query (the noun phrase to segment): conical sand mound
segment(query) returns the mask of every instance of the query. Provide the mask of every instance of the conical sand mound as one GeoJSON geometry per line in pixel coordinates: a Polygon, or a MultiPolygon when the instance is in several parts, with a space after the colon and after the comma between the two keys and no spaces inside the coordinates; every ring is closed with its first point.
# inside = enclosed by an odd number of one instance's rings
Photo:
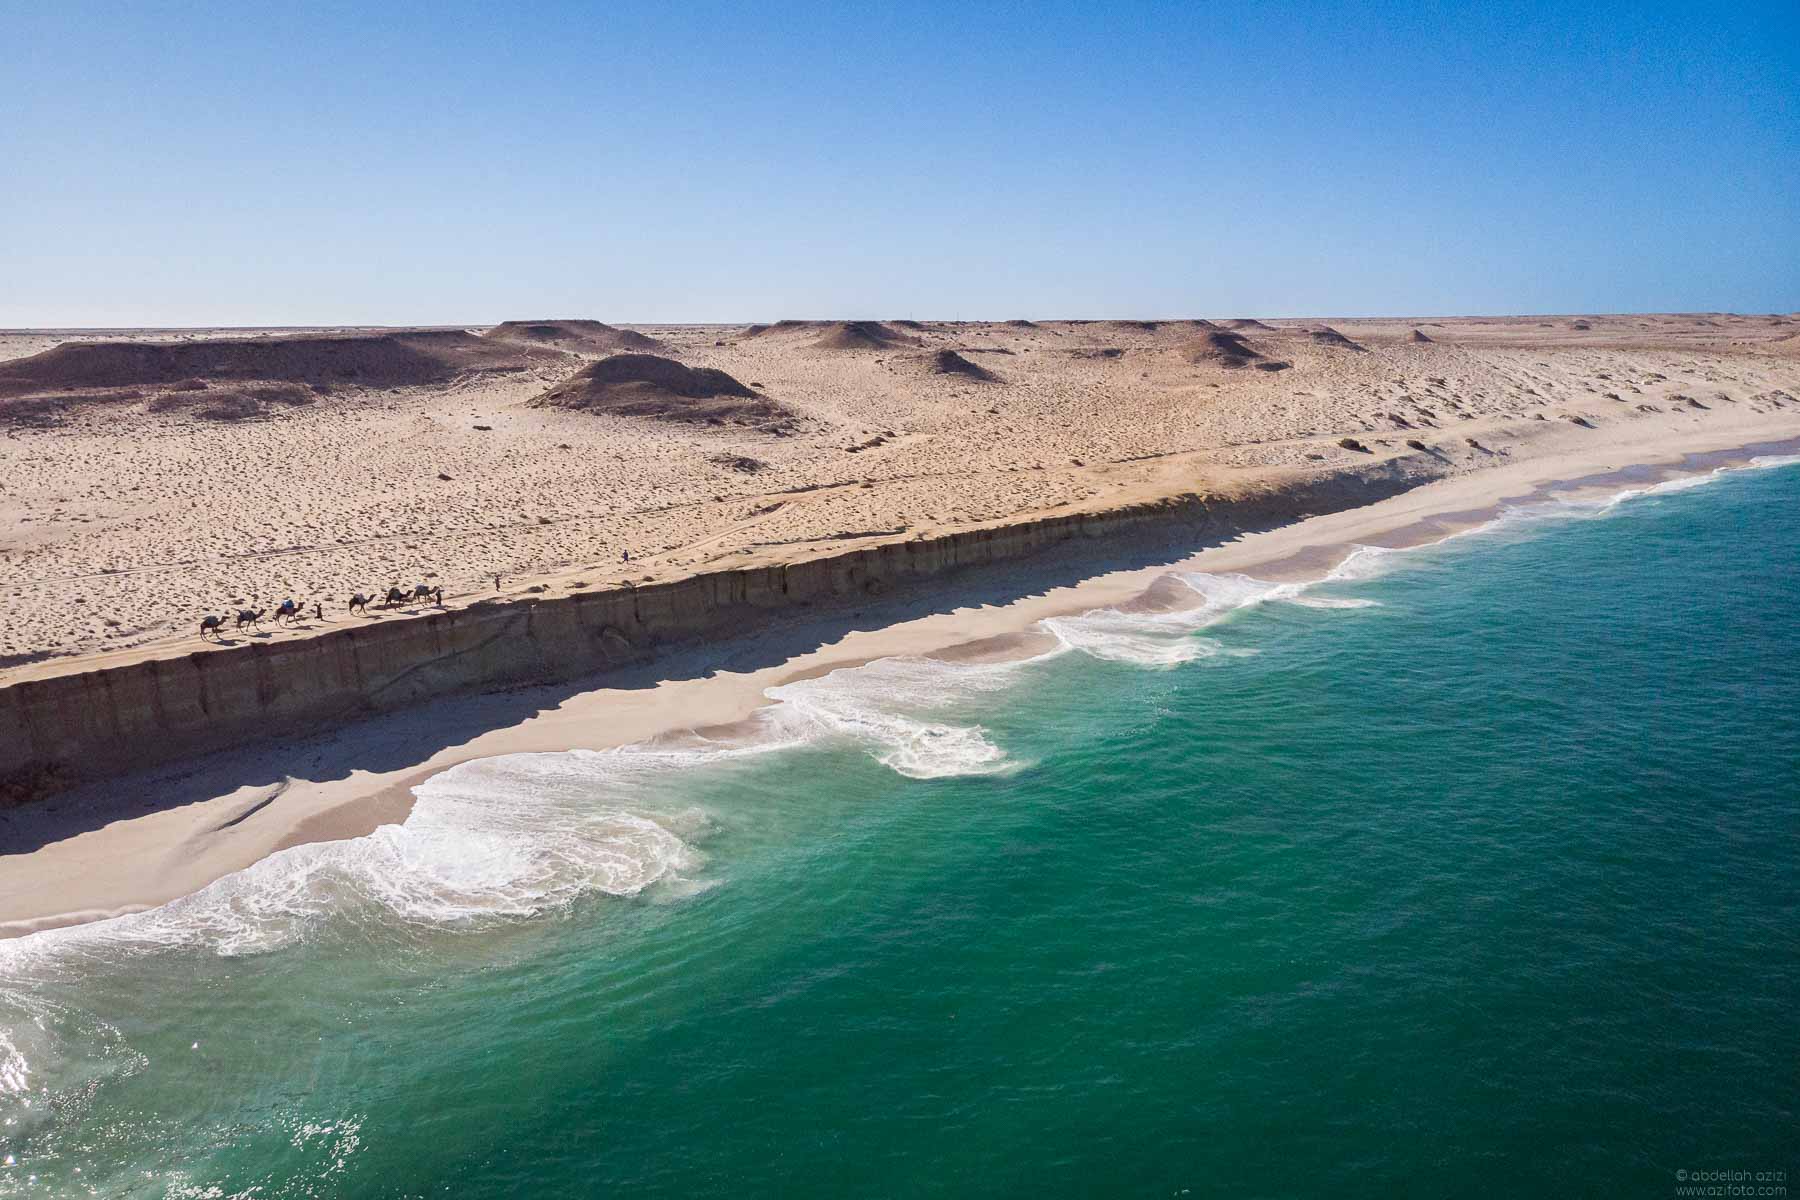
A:
{"type": "Polygon", "coordinates": [[[1435,340],[1425,334],[1422,330],[1415,328],[1410,332],[1410,341],[1414,343],[1425,344],[1429,344],[1435,340]]]}
{"type": "Polygon", "coordinates": [[[1212,365],[1230,368],[1240,368],[1265,358],[1264,354],[1250,345],[1241,334],[1215,329],[1185,344],[1179,349],[1185,360],[1198,365],[1212,365]]]}
{"type": "Polygon", "coordinates": [[[794,414],[783,406],[763,396],[725,372],[708,368],[691,368],[675,360],[648,354],[620,354],[595,362],[566,381],[531,401],[531,405],[689,423],[748,425],[768,429],[784,429],[794,422],[794,414]]]}
{"type": "Polygon", "coordinates": [[[882,349],[909,344],[914,341],[889,326],[877,321],[847,321],[831,324],[820,337],[811,344],[814,348],[828,350],[861,350],[882,349]]]}
{"type": "Polygon", "coordinates": [[[1310,336],[1314,342],[1324,345],[1361,352],[1366,352],[1366,348],[1357,343],[1333,328],[1326,326],[1311,332],[1310,336]]]}
{"type": "Polygon", "coordinates": [[[984,382],[1000,382],[1000,377],[978,364],[971,361],[955,351],[946,349],[938,351],[931,359],[933,374],[952,375],[984,382]]]}

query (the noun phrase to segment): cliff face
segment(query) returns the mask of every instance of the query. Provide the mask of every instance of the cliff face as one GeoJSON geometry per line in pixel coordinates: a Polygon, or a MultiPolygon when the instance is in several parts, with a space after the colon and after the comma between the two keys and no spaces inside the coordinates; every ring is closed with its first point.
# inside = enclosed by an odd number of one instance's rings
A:
{"type": "Polygon", "coordinates": [[[657,585],[488,604],[417,618],[351,627],[309,638],[197,653],[12,684],[0,689],[0,805],[26,802],[84,781],[199,755],[264,738],[299,734],[448,694],[572,680],[640,661],[672,646],[767,626],[804,603],[810,610],[853,603],[957,570],[1013,562],[1079,539],[1155,534],[1195,544],[1373,502],[1418,483],[1392,463],[1310,479],[1228,500],[1183,496],[1096,513],[1072,514],[876,546],[781,566],[708,573],[657,585]]]}

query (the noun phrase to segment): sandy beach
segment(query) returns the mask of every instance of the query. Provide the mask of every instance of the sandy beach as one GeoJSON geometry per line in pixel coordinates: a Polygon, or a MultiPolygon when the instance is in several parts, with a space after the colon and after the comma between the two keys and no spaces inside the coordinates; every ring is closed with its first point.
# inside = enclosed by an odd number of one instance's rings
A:
{"type": "MultiPolygon", "coordinates": [[[[1377,504],[1304,520],[1152,567],[1097,573],[1071,586],[1044,583],[1081,574],[1080,560],[1021,565],[1001,587],[867,604],[848,621],[795,621],[769,632],[680,651],[596,683],[453,699],[301,741],[270,743],[98,785],[0,814],[0,937],[138,910],[177,898],[287,845],[359,836],[407,814],[413,784],[461,761],[523,751],[608,748],[658,738],[729,736],[780,684],[895,655],[1003,657],[1041,653],[1053,642],[1039,621],[1103,607],[1173,603],[1156,583],[1172,567],[1281,579],[1318,578],[1357,547],[1418,545],[1488,521],[1503,506],[1582,489],[1605,493],[1786,451],[1800,434],[1794,363],[1765,332],[1747,348],[1721,348],[1710,317],[1680,323],[1705,351],[1657,333],[1658,347],[1523,348],[1537,322],[1468,323],[1485,348],[1449,351],[1467,389],[1426,403],[1417,395],[1369,413],[1375,386],[1339,411],[1303,412],[1303,366],[1249,380],[1232,366],[1173,400],[1118,399],[1118,420],[1057,423],[1057,405],[1076,402],[1048,382],[991,393],[1008,404],[1039,404],[1029,423],[1015,417],[1013,439],[968,437],[946,455],[947,432],[913,412],[877,423],[930,431],[908,450],[904,434],[855,455],[783,435],[680,428],[643,433],[640,419],[502,408],[526,438],[571,437],[586,420],[592,456],[636,438],[648,442],[646,473],[679,476],[703,450],[723,443],[786,459],[783,476],[838,480],[795,489],[779,504],[758,496],[700,500],[659,511],[641,501],[695,484],[642,487],[633,514],[658,550],[633,555],[633,573],[696,571],[751,555],[818,551],[817,529],[838,523],[865,537],[900,536],[880,529],[960,519],[1002,522],[1062,504],[1094,505],[1232,480],[1355,454],[1441,458],[1435,479],[1377,504]],[[1536,382],[1490,393],[1467,380],[1498,362],[1536,382]],[[1257,408],[1265,413],[1264,437],[1232,442],[1227,431],[1257,408]],[[1095,462],[1051,468],[1052,452],[1095,462]],[[774,510],[731,525],[744,506],[774,510]],[[1605,398],[1599,388],[1624,389],[1636,403],[1605,398]],[[1200,425],[1172,422],[1178,401],[1200,425]],[[1157,445],[1149,458],[1118,453],[1157,445]],[[983,590],[1012,600],[983,604],[983,590]]],[[[88,636],[26,579],[15,584],[14,645],[61,636],[77,653],[33,657],[10,674],[72,669],[104,656],[191,652],[195,639],[156,633],[152,598],[204,594],[223,560],[202,569],[103,579],[120,604],[139,596],[143,641],[123,646],[88,636]]],[[[1417,374],[1438,344],[1398,340],[1398,326],[1335,322],[1371,346],[1338,365],[1308,334],[1267,334],[1267,340],[1334,381],[1348,371],[1417,374]]],[[[609,583],[618,575],[523,553],[517,526],[496,530],[481,544],[503,560],[512,589],[609,583]]],[[[89,539],[125,544],[134,525],[112,524],[94,533],[46,526],[42,551],[9,542],[8,552],[40,571],[96,552],[89,539]]],[[[189,426],[201,440],[248,432],[273,445],[334,436],[338,422],[311,413],[243,426],[189,426]]],[[[82,424],[13,432],[7,452],[34,463],[53,439],[99,442],[102,431],[82,424]]],[[[939,335],[957,341],[1047,335],[986,325],[939,335]]],[[[325,568],[358,552],[340,544],[286,556],[325,568]]],[[[566,475],[520,472],[545,503],[569,485],[566,475]]],[[[179,427],[150,442],[152,456],[192,454],[179,427]]],[[[505,453],[483,467],[490,489],[521,464],[505,453]]],[[[340,527],[352,518],[320,502],[311,529],[340,527]]],[[[1136,354],[1159,364],[1171,354],[1140,329],[1136,354]]],[[[464,597],[480,597],[480,577],[439,574],[464,597]]],[[[796,369],[772,354],[753,369],[758,380],[796,369]]],[[[229,570],[295,571],[262,559],[232,560],[229,570]]],[[[388,446],[381,453],[397,488],[404,451],[388,446]]],[[[806,420],[823,422],[824,389],[809,394],[806,420]]],[[[1097,335],[1075,325],[1068,336],[1129,341],[1124,329],[1097,335]]],[[[433,533],[439,553],[470,533],[433,533]]],[[[725,362],[729,346],[693,355],[725,362]]],[[[587,539],[602,525],[567,522],[587,539]]],[[[446,445],[465,435],[437,427],[446,445]]]]}

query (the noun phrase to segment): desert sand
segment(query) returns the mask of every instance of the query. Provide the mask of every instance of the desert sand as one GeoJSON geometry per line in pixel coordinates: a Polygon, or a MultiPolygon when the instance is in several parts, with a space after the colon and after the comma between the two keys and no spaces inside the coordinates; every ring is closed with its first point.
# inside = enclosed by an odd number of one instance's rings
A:
{"type": "Polygon", "coordinates": [[[1478,470],[1573,434],[1591,439],[1800,413],[1800,318],[1709,315],[1392,321],[796,322],[768,326],[619,329],[594,322],[515,322],[489,330],[0,332],[0,683],[31,665],[150,645],[194,649],[200,616],[301,600],[339,622],[353,593],[442,585],[448,604],[536,587],[610,585],[1084,507],[1282,468],[1341,465],[1377,456],[1414,455],[1445,476],[1478,470]]]}
{"type": "MultiPolygon", "coordinates": [[[[1708,315],[1294,321],[790,322],[769,326],[620,328],[567,320],[431,331],[30,332],[0,335],[0,560],[6,568],[0,683],[127,658],[195,651],[199,616],[297,599],[324,605],[326,620],[263,628],[263,638],[301,637],[349,621],[405,620],[412,607],[346,614],[352,592],[441,584],[449,606],[503,594],[612,586],[909,537],[1387,458],[1407,459],[1429,483],[1387,501],[1241,539],[1192,560],[1204,570],[1321,571],[1355,544],[1430,539],[1547,485],[1643,463],[1693,468],[1682,456],[1800,437],[1800,317],[1708,315]]],[[[304,743],[264,746],[0,814],[0,936],[163,902],[295,842],[357,835],[405,814],[410,783],[461,760],[517,750],[604,747],[743,719],[773,683],[895,653],[1008,654],[1026,648],[1039,618],[1142,597],[1160,572],[1149,568],[1036,591],[1005,607],[879,606],[848,636],[794,627],[650,667],[596,690],[448,701],[445,714],[385,718],[304,743]]]]}

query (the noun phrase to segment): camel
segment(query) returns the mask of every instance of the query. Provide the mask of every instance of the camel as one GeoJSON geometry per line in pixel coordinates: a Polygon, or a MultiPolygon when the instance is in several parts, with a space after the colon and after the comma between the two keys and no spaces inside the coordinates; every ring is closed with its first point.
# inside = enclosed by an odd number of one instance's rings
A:
{"type": "Polygon", "coordinates": [[[384,600],[383,607],[391,608],[397,604],[406,602],[408,598],[407,593],[397,586],[391,586],[388,590],[384,600]]]}
{"type": "Polygon", "coordinates": [[[236,619],[236,628],[241,631],[247,627],[254,628],[258,626],[267,609],[260,608],[255,610],[239,610],[236,619]]]}
{"type": "Polygon", "coordinates": [[[411,598],[413,602],[435,599],[435,603],[442,607],[442,586],[434,588],[430,585],[421,583],[415,586],[411,598]]]}
{"type": "Polygon", "coordinates": [[[376,597],[357,591],[348,603],[348,611],[352,613],[360,611],[366,613],[367,605],[376,597]]]}
{"type": "Polygon", "coordinates": [[[200,625],[200,636],[204,640],[209,632],[222,640],[222,630],[227,619],[226,615],[207,615],[202,618],[200,625]]]}
{"type": "Polygon", "coordinates": [[[283,601],[276,611],[274,618],[278,623],[285,621],[291,621],[299,618],[301,614],[301,606],[291,598],[283,601]]]}

